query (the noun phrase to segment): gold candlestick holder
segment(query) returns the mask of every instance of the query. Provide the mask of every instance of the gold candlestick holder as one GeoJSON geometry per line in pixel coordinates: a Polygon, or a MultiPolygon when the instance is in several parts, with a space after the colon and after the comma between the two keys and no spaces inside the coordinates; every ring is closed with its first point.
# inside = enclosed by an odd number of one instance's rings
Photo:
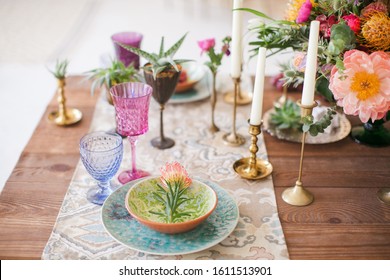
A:
{"type": "Polygon", "coordinates": [[[237,102],[237,98],[240,86],[240,78],[233,78],[235,94],[234,96],[233,111],[233,123],[232,132],[227,134],[223,135],[223,140],[226,145],[233,146],[239,146],[245,143],[245,138],[242,136],[236,133],[236,116],[237,102]]]}
{"type": "Polygon", "coordinates": [[[225,94],[224,97],[223,96],[225,102],[230,104],[245,105],[251,103],[252,99],[252,93],[245,91],[243,91],[241,87],[241,82],[240,85],[238,89],[238,93],[235,102],[236,90],[234,87],[233,91],[230,91],[225,94]]]}
{"type": "Polygon", "coordinates": [[[250,157],[244,158],[238,160],[233,164],[233,168],[235,172],[243,178],[247,179],[256,180],[264,178],[272,173],[273,167],[268,161],[262,160],[256,157],[256,153],[258,152],[258,145],[257,147],[258,136],[261,132],[262,123],[258,125],[249,124],[249,133],[251,136],[251,144],[249,148],[251,155],[250,157]]]}
{"type": "Polygon", "coordinates": [[[382,188],[378,191],[377,195],[379,200],[384,203],[390,205],[390,188],[382,188]]]}
{"type": "Polygon", "coordinates": [[[82,117],[82,113],[77,109],[71,108],[67,108],[66,105],[66,100],[64,92],[65,82],[65,78],[61,79],[58,79],[58,90],[57,88],[58,95],[58,99],[59,107],[58,111],[51,112],[48,117],[48,120],[60,126],[65,126],[74,124],[80,121],[82,117]]]}
{"type": "MultiPolygon", "coordinates": [[[[282,199],[287,203],[291,205],[298,206],[304,206],[308,205],[313,202],[314,197],[309,191],[304,188],[301,180],[302,176],[302,172],[304,152],[304,148],[307,132],[303,132],[302,137],[301,151],[299,169],[299,175],[294,187],[291,187],[285,190],[282,194],[282,199]]],[[[311,115],[313,108],[317,106],[317,103],[315,102],[311,105],[305,106],[307,105],[302,105],[300,101],[296,102],[301,108],[301,116],[304,117],[311,115]]]]}

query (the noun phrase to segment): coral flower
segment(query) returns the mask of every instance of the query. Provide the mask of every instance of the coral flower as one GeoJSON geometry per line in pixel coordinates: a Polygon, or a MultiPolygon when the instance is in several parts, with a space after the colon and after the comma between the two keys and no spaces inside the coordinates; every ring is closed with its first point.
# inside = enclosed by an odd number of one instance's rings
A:
{"type": "Polygon", "coordinates": [[[306,0],[306,2],[304,2],[298,12],[298,17],[297,15],[296,21],[299,25],[299,23],[303,23],[305,22],[309,19],[311,11],[313,6],[310,0],[306,0]]]}
{"type": "Polygon", "coordinates": [[[171,162],[173,163],[166,163],[165,166],[160,169],[161,173],[161,177],[160,178],[161,180],[163,185],[168,188],[168,185],[174,186],[175,185],[180,186],[180,189],[189,187],[191,185],[192,181],[189,176],[186,170],[180,163],[176,162],[171,162]]]}
{"type": "Polygon", "coordinates": [[[390,108],[390,55],[384,52],[380,51],[369,54],[358,50],[351,50],[344,53],[344,64],[345,70],[341,74],[336,67],[332,69],[329,88],[333,93],[338,105],[343,107],[344,112],[349,115],[358,115],[361,121],[365,123],[370,119],[373,121],[383,118],[390,108]]]}
{"type": "Polygon", "coordinates": [[[203,52],[208,52],[209,50],[215,46],[215,39],[213,38],[209,38],[211,39],[207,39],[200,41],[198,41],[198,45],[201,49],[202,50],[201,54],[205,53],[203,52]]]}

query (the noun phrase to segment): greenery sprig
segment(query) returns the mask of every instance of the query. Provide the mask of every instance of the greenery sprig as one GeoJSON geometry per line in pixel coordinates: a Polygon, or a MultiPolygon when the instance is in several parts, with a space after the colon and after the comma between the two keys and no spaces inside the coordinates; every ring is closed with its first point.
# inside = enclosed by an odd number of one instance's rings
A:
{"type": "Polygon", "coordinates": [[[332,122],[333,116],[337,113],[336,110],[336,106],[332,107],[328,108],[326,113],[321,119],[316,122],[315,123],[312,115],[310,115],[303,118],[302,119],[303,124],[302,128],[303,132],[309,132],[311,136],[316,136],[320,133],[323,133],[326,128],[331,125],[331,120],[332,122]]]}

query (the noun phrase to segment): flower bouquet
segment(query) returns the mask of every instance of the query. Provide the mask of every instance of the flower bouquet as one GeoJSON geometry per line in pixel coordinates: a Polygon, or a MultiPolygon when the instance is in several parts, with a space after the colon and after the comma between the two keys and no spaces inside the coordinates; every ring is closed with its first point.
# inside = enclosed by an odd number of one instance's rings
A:
{"type": "Polygon", "coordinates": [[[352,130],[352,136],[356,141],[375,146],[381,146],[390,145],[390,134],[382,125],[389,115],[390,105],[390,31],[389,0],[372,1],[356,0],[291,0],[288,7],[285,20],[274,20],[261,12],[250,9],[243,9],[260,17],[249,22],[249,30],[257,36],[249,43],[256,48],[250,51],[256,54],[258,47],[265,47],[271,50],[273,54],[289,49],[295,52],[293,60],[283,67],[283,80],[286,86],[291,85],[297,86],[303,83],[309,34],[310,22],[316,20],[320,22],[320,36],[318,49],[316,91],[324,96],[328,101],[333,102],[342,107],[345,114],[358,116],[361,121],[365,124],[364,128],[357,128],[352,130]]]}

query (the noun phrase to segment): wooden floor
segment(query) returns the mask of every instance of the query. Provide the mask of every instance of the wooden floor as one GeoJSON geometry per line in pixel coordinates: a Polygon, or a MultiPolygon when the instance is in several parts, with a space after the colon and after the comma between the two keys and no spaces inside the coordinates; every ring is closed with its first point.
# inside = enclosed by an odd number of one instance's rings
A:
{"type": "MultiPolygon", "coordinates": [[[[390,206],[381,203],[375,195],[380,187],[390,187],[390,148],[370,148],[354,143],[349,137],[337,143],[322,145],[306,145],[304,162],[303,183],[315,196],[314,204],[304,207],[291,207],[281,200],[281,193],[288,187],[292,186],[297,180],[300,149],[300,144],[281,141],[265,133],[265,140],[269,158],[274,168],[273,176],[279,213],[291,259],[390,259],[390,206]]],[[[89,83],[80,83],[80,77],[72,77],[67,80],[66,93],[68,106],[80,109],[84,114],[82,122],[72,127],[64,128],[53,125],[46,120],[48,113],[56,108],[57,100],[53,99],[5,186],[0,198],[0,259],[39,259],[50,234],[79,157],[78,141],[89,129],[97,96],[89,96],[89,83]]],[[[267,86],[264,103],[265,109],[272,107],[272,101],[279,97],[279,93],[267,86]]],[[[353,118],[351,122],[358,124],[357,120],[353,118]]]]}

